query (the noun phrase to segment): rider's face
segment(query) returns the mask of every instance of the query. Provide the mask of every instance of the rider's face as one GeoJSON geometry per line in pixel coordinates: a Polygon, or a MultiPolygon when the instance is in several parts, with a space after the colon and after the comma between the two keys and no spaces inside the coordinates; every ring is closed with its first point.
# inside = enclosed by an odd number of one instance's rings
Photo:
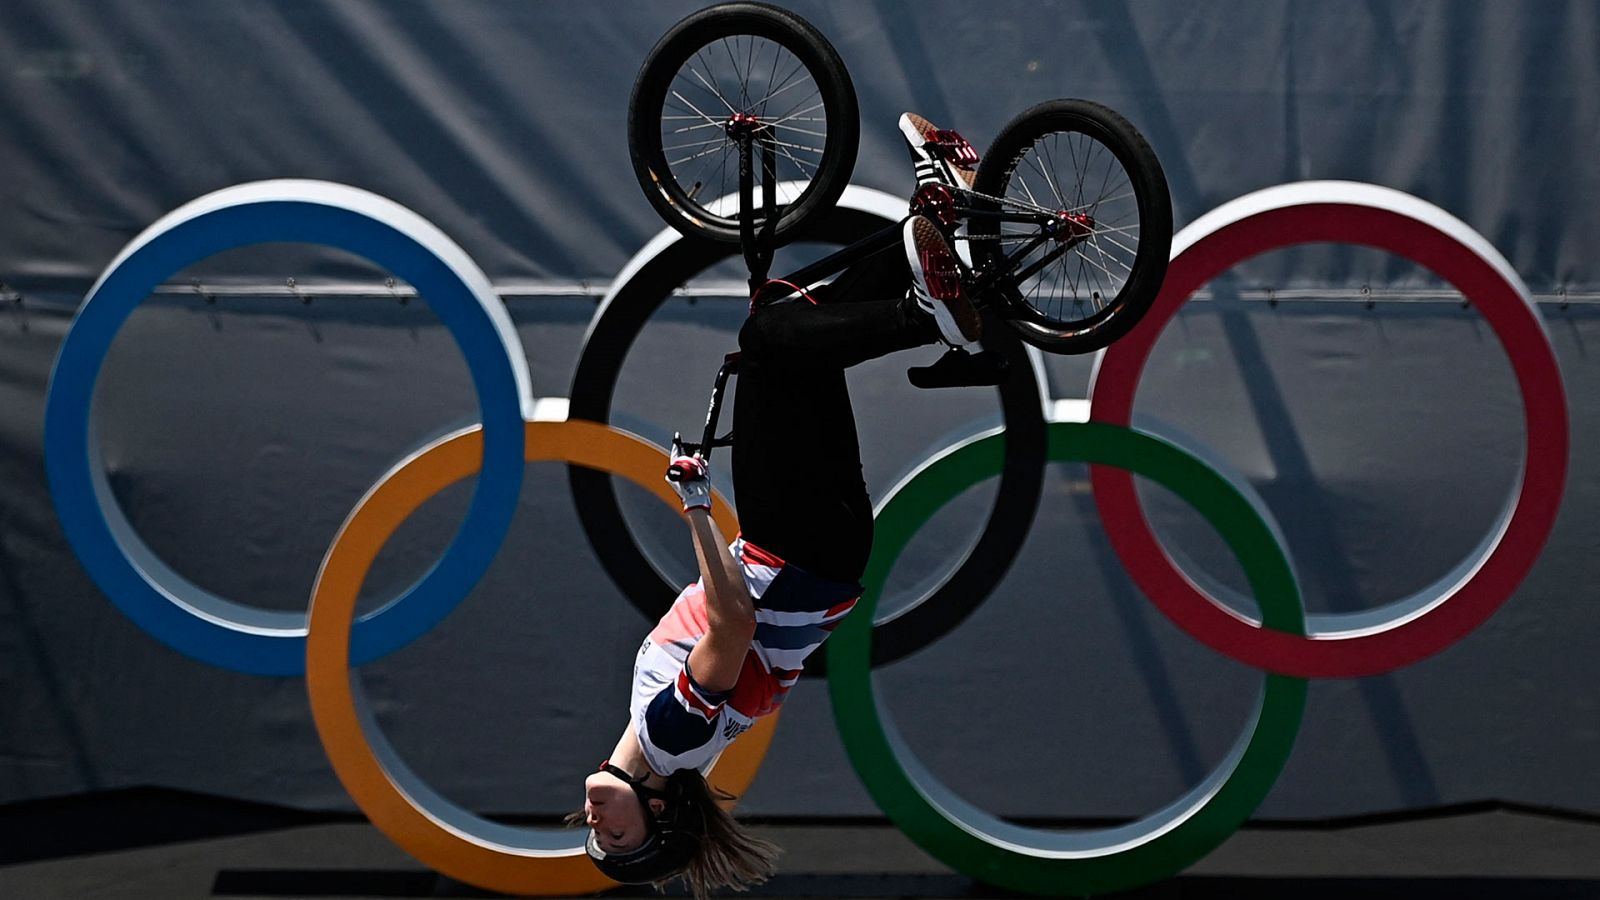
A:
{"type": "Polygon", "coordinates": [[[644,810],[632,788],[620,779],[606,772],[597,772],[587,777],[585,784],[585,822],[594,832],[598,846],[608,853],[624,853],[639,847],[648,836],[648,827],[644,817],[644,810]]]}

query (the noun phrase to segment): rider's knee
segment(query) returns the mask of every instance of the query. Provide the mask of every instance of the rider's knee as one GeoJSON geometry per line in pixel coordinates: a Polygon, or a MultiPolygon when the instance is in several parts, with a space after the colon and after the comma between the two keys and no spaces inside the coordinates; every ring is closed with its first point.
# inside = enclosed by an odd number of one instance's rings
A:
{"type": "Polygon", "coordinates": [[[749,315],[745,320],[738,334],[738,343],[740,351],[746,355],[759,355],[762,348],[762,340],[759,327],[756,323],[755,315],[749,315]]]}
{"type": "Polygon", "coordinates": [[[776,354],[780,344],[771,332],[773,327],[772,316],[753,314],[746,318],[739,332],[738,339],[739,348],[745,359],[760,360],[776,354]]]}

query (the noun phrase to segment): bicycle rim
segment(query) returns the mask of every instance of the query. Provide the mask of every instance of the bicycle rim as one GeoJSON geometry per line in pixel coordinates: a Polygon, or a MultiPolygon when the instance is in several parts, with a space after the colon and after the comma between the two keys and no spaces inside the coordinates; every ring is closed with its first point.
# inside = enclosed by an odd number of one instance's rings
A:
{"type": "Polygon", "coordinates": [[[715,40],[693,52],[670,81],[663,103],[660,128],[663,159],[677,193],[681,193],[688,209],[708,218],[713,215],[699,203],[737,191],[739,175],[739,146],[728,126],[735,116],[749,116],[770,130],[778,183],[777,204],[781,207],[795,204],[802,194],[785,183],[804,182],[808,190],[821,168],[828,131],[827,113],[820,88],[804,62],[781,43],[762,36],[735,34],[715,40]]]}
{"type": "MultiPolygon", "coordinates": [[[[1021,318],[1057,332],[1089,331],[1113,313],[1132,277],[1141,241],[1139,200],[1131,172],[1112,150],[1093,135],[1081,131],[1059,130],[1042,134],[1018,153],[1002,196],[1003,208],[1020,211],[1048,211],[1056,218],[1055,234],[1018,262],[1019,272],[1032,272],[1012,286],[1021,318]]],[[[1036,239],[1041,231],[1034,224],[1002,222],[993,238],[1000,253],[1012,254],[1036,239]]]]}

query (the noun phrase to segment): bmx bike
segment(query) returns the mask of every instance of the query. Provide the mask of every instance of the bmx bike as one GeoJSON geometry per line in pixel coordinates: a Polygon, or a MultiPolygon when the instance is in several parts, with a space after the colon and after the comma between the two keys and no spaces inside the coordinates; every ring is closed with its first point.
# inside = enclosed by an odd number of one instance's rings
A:
{"type": "MultiPolygon", "coordinates": [[[[859,116],[853,84],[837,52],[811,24],[787,10],[752,1],[709,6],[679,21],[651,49],[634,85],[629,110],[629,145],[636,177],[652,205],[669,224],[690,239],[739,244],[748,267],[752,307],[793,298],[875,253],[900,251],[901,227],[893,225],[777,279],[767,278],[775,248],[805,236],[817,213],[835,205],[850,179],[859,143],[859,116]]],[[[975,177],[924,185],[910,201],[907,215],[926,215],[955,247],[962,286],[975,305],[1008,324],[1026,342],[1051,353],[1085,353],[1101,349],[1131,329],[1154,301],[1165,274],[1172,234],[1170,197],[1160,162],[1138,130],[1110,108],[1085,100],[1057,98],[1027,109],[1004,126],[980,162],[976,150],[955,131],[936,131],[924,148],[931,156],[965,166],[978,162],[975,177]]],[[[952,349],[937,364],[909,372],[918,387],[995,383],[997,361],[952,349]]],[[[723,388],[738,359],[731,353],[717,376],[703,442],[683,445],[706,453],[730,440],[714,436],[723,388]]]]}

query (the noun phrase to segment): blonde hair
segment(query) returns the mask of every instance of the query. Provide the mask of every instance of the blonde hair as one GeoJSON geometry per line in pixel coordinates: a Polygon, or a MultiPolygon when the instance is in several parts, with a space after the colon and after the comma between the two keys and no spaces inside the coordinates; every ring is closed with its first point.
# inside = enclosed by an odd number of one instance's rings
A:
{"type": "MultiPolygon", "coordinates": [[[[705,900],[713,890],[724,887],[740,891],[765,881],[774,874],[781,850],[776,844],[750,835],[723,806],[735,799],[731,794],[711,787],[698,770],[688,769],[674,773],[670,778],[683,782],[683,802],[694,804],[703,814],[705,829],[700,850],[677,877],[681,878],[697,900],[705,900]]],[[[670,878],[656,885],[659,889],[671,882],[670,878]]]]}

